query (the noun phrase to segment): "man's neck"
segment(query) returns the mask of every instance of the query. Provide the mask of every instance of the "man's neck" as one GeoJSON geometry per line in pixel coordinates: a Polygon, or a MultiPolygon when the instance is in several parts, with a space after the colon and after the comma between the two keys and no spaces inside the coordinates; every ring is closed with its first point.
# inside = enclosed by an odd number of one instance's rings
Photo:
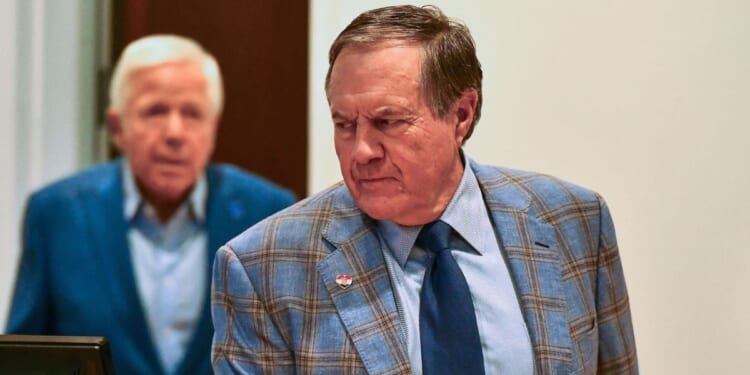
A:
{"type": "Polygon", "coordinates": [[[154,210],[161,224],[167,223],[173,216],[182,204],[189,198],[192,188],[183,193],[179,198],[172,200],[166,200],[159,197],[155,197],[154,195],[147,192],[139,186],[139,190],[143,198],[154,210]]]}

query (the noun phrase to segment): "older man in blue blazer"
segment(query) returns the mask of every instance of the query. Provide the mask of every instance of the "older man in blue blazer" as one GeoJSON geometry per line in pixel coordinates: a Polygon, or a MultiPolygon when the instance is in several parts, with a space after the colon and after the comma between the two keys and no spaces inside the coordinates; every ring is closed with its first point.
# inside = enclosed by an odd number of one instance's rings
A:
{"type": "Polygon", "coordinates": [[[209,310],[210,272],[216,248],[248,226],[295,202],[292,193],[259,177],[227,165],[207,165],[214,145],[222,103],[222,86],[217,62],[194,41],[178,36],[160,35],[140,39],[128,45],[118,62],[111,81],[110,106],[107,117],[113,141],[125,157],[93,167],[34,193],[28,201],[23,230],[23,249],[7,331],[22,334],[106,336],[110,343],[117,374],[211,374],[210,345],[213,332],[209,310]]]}
{"type": "Polygon", "coordinates": [[[482,73],[468,29],[433,7],[398,6],[371,10],[360,15],[338,36],[330,50],[326,90],[335,130],[334,139],[344,181],[257,224],[221,248],[215,261],[212,309],[216,331],[212,350],[216,373],[267,374],[637,374],[638,368],[627,293],[610,213],[600,195],[554,177],[478,164],[460,149],[480,117],[482,73]]]}

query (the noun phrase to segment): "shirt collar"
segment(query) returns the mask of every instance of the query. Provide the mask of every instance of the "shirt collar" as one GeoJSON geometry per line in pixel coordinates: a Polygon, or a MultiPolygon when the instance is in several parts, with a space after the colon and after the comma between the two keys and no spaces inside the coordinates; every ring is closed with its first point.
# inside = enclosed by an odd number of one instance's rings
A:
{"type": "MultiPolygon", "coordinates": [[[[487,212],[479,185],[475,175],[470,166],[471,159],[462,152],[462,156],[464,164],[464,171],[458,187],[447,207],[439,219],[448,224],[472,247],[481,255],[485,247],[481,223],[482,219],[487,217],[487,212]]],[[[388,220],[380,220],[378,224],[378,229],[385,240],[397,262],[403,267],[413,247],[422,226],[403,226],[388,220]]]]}
{"type": "Polygon", "coordinates": [[[478,181],[473,171],[470,166],[471,159],[462,153],[464,158],[464,174],[457,190],[446,209],[439,219],[449,224],[471,247],[472,247],[481,255],[485,248],[484,244],[483,221],[487,220],[488,216],[485,204],[478,181]]]}
{"type": "MultiPolygon", "coordinates": [[[[140,193],[135,183],[135,179],[127,159],[123,159],[122,167],[124,200],[124,209],[125,219],[129,221],[133,219],[138,213],[143,205],[147,204],[140,193]]],[[[205,219],[205,215],[207,195],[208,191],[205,173],[202,173],[193,188],[187,200],[182,205],[187,205],[194,219],[202,223],[205,219]]]]}

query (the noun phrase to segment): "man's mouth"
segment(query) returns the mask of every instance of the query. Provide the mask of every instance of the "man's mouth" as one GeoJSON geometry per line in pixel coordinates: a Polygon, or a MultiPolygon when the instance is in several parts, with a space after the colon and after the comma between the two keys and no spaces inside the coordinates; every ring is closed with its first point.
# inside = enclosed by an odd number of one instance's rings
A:
{"type": "Polygon", "coordinates": [[[161,156],[157,156],[153,159],[158,163],[172,165],[178,166],[187,164],[189,163],[185,160],[180,158],[161,156]]]}
{"type": "Polygon", "coordinates": [[[383,186],[398,181],[392,177],[369,177],[367,178],[357,178],[357,182],[361,187],[366,189],[371,188],[373,189],[383,187],[383,186]]]}

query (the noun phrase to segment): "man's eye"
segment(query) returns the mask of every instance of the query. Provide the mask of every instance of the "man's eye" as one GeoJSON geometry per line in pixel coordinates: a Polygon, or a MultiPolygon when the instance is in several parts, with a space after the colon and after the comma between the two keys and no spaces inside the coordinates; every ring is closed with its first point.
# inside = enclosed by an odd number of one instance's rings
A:
{"type": "Polygon", "coordinates": [[[168,110],[167,106],[158,104],[147,107],[141,114],[145,117],[154,117],[161,116],[165,115],[168,111],[168,110]]]}
{"type": "Polygon", "coordinates": [[[186,107],[181,109],[181,111],[183,115],[184,116],[191,119],[199,119],[203,117],[202,111],[200,109],[192,107],[186,107]]]}
{"type": "Polygon", "coordinates": [[[389,118],[387,119],[376,119],[374,122],[376,126],[381,127],[390,127],[400,125],[406,122],[402,119],[394,118],[389,118]]]}
{"type": "Polygon", "coordinates": [[[349,122],[337,121],[339,122],[334,122],[334,125],[336,129],[343,130],[351,129],[353,127],[353,123],[349,122]]]}

